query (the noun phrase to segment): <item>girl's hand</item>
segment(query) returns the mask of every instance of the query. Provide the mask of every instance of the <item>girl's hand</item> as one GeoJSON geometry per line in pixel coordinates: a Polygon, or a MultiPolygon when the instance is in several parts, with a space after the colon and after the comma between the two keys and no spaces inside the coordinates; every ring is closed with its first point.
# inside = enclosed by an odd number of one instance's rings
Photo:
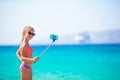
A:
{"type": "Polygon", "coordinates": [[[32,61],[35,62],[39,61],[38,60],[37,56],[36,58],[35,56],[32,61]]]}

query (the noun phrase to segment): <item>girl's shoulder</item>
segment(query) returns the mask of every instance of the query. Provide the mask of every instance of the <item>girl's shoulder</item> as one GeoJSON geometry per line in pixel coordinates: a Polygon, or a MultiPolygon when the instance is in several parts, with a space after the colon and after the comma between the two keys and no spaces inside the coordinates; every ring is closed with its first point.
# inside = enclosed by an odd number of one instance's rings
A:
{"type": "Polygon", "coordinates": [[[20,44],[20,48],[28,48],[29,47],[28,43],[23,42],[20,44]]]}
{"type": "Polygon", "coordinates": [[[22,50],[26,50],[27,48],[27,44],[25,43],[21,43],[19,46],[18,51],[21,52],[22,50]]]}

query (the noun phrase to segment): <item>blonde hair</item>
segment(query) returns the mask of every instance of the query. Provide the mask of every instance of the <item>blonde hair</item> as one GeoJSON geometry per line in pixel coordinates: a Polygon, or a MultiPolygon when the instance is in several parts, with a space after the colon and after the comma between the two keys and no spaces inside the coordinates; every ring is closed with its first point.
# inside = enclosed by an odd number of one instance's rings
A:
{"type": "Polygon", "coordinates": [[[27,26],[24,27],[22,34],[22,38],[21,43],[24,39],[24,37],[25,33],[29,31],[30,30],[34,30],[32,26],[27,25],[27,26]]]}

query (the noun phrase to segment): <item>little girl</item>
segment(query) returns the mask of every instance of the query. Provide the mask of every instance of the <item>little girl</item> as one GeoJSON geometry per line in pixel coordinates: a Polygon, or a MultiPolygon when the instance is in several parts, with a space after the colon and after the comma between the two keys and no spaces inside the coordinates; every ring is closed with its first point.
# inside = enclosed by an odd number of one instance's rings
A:
{"type": "Polygon", "coordinates": [[[34,35],[35,37],[34,29],[30,26],[25,26],[22,33],[22,40],[19,48],[17,52],[16,53],[18,57],[22,63],[20,67],[21,76],[21,80],[32,80],[32,63],[38,61],[38,58],[37,57],[33,58],[32,59],[32,54],[33,50],[30,46],[29,43],[29,39],[30,41],[33,37],[34,35]]]}

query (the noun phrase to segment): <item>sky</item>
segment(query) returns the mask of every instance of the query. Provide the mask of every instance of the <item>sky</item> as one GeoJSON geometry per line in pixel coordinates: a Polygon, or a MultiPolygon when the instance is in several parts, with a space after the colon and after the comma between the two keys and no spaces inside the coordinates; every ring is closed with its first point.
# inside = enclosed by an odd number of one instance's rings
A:
{"type": "Polygon", "coordinates": [[[91,31],[96,31],[111,30],[115,30],[120,29],[120,0],[0,0],[0,45],[19,44],[21,40],[22,32],[23,29],[25,25],[31,25],[35,30],[36,35],[34,39],[32,41],[33,45],[35,43],[39,43],[42,39],[46,38],[47,39],[48,38],[50,34],[56,34],[60,36],[68,35],[68,34],[91,31]]]}

